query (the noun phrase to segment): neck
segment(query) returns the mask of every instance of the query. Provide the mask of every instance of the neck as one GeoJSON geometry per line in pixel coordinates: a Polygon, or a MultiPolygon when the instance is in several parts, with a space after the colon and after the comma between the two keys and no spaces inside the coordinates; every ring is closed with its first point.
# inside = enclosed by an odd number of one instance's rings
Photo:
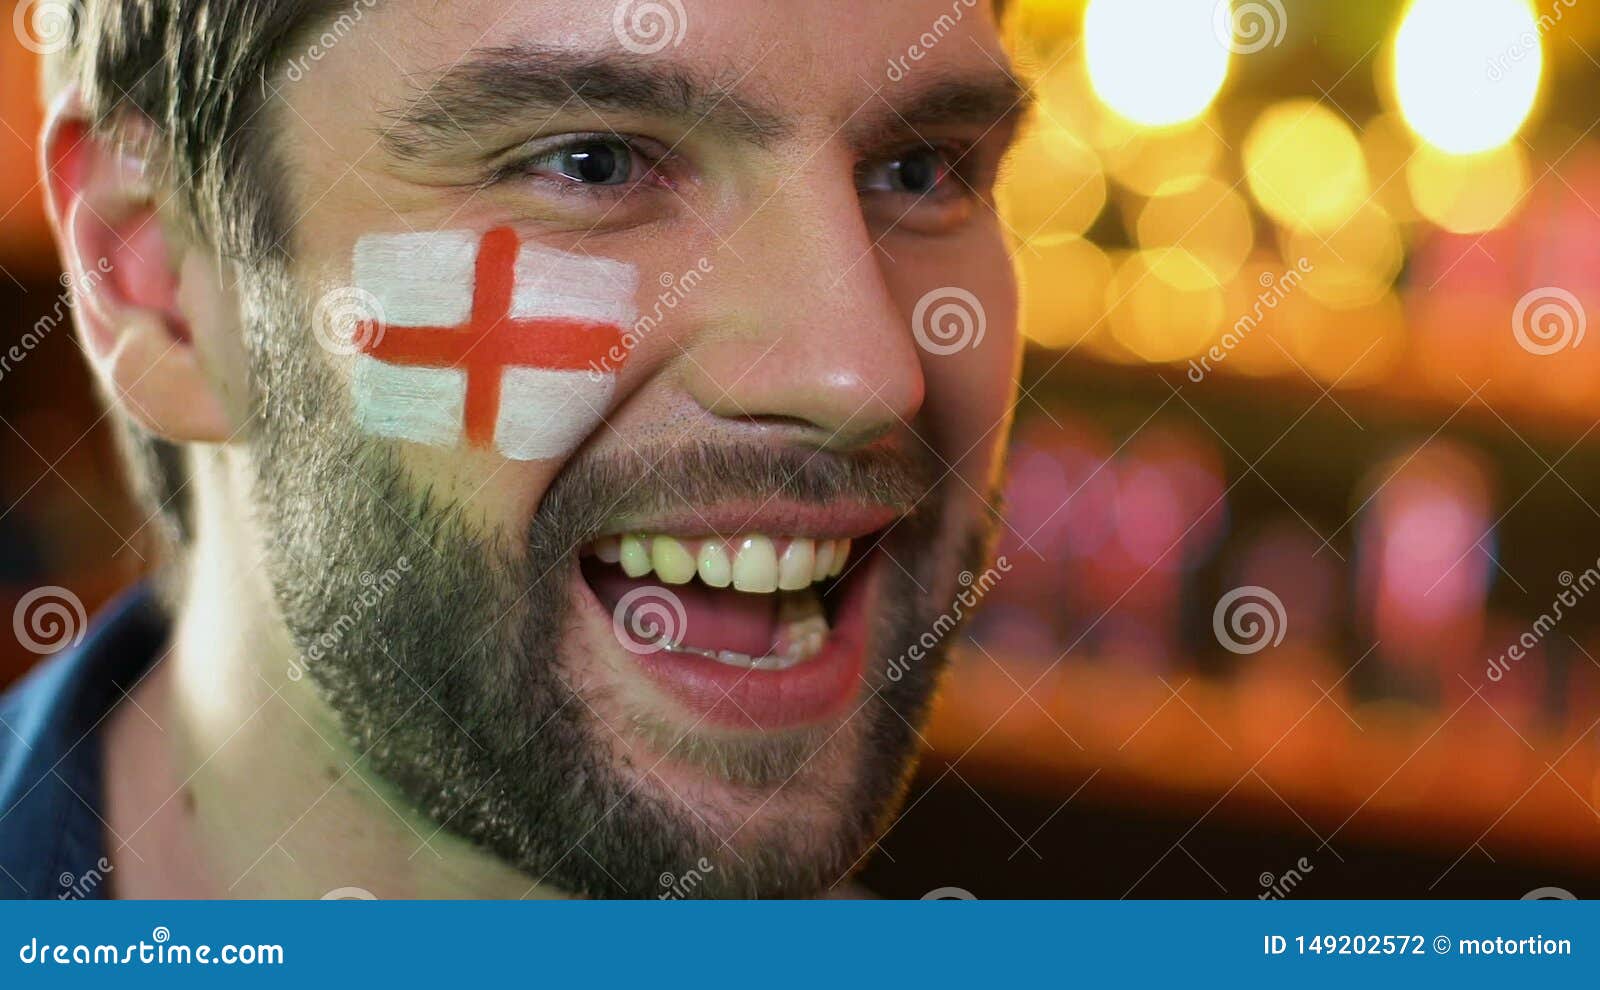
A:
{"type": "Polygon", "coordinates": [[[199,492],[197,534],[189,555],[180,611],[165,655],[108,719],[105,740],[107,842],[118,896],[140,898],[311,898],[372,895],[381,898],[520,897],[552,895],[530,878],[415,812],[349,743],[302,665],[270,591],[256,547],[265,545],[227,512],[213,493],[240,490],[221,456],[212,456],[193,483],[199,492]]]}

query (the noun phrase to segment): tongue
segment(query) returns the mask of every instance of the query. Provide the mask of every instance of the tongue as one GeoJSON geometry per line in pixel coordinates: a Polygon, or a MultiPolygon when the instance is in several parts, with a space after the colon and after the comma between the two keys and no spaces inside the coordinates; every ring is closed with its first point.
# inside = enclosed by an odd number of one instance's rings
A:
{"type": "Polygon", "coordinates": [[[695,581],[682,585],[665,586],[655,580],[629,578],[620,568],[586,557],[582,563],[583,574],[598,599],[613,613],[626,595],[639,589],[655,589],[667,591],[681,603],[686,622],[671,638],[676,644],[708,651],[732,651],[760,658],[773,649],[777,631],[778,595],[739,592],[732,589],[714,589],[695,581]]]}

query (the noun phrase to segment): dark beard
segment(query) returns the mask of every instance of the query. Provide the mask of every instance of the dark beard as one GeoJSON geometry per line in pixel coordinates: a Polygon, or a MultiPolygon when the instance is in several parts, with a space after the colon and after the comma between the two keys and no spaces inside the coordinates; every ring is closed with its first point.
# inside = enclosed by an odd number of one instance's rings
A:
{"type": "MultiPolygon", "coordinates": [[[[305,334],[296,339],[284,328],[309,325],[309,315],[282,289],[260,304],[250,338],[259,427],[253,438],[269,580],[306,666],[357,753],[421,812],[449,831],[470,838],[542,883],[575,895],[647,898],[663,895],[673,878],[696,874],[691,896],[806,896],[838,882],[856,865],[900,802],[948,641],[897,680],[885,676],[886,658],[901,656],[949,605],[921,589],[949,587],[956,570],[981,566],[989,529],[986,515],[959,544],[966,558],[939,568],[932,552],[943,529],[938,464],[920,443],[911,443],[921,455],[845,454],[693,443],[619,456],[583,453],[571,460],[544,496],[525,534],[486,537],[469,525],[462,506],[419,489],[402,468],[395,445],[355,435],[343,390],[305,334]],[[816,502],[846,496],[878,504],[920,507],[889,530],[882,547],[901,564],[879,569],[884,585],[866,670],[873,690],[842,731],[825,739],[799,736],[732,750],[672,735],[673,752],[744,786],[818,791],[803,769],[819,744],[850,753],[853,773],[823,793],[837,820],[830,834],[765,825],[759,846],[734,854],[715,831],[670,794],[632,782],[559,651],[570,613],[571,556],[610,517],[740,496],[763,499],[776,493],[816,502]]],[[[660,727],[638,729],[659,745],[660,727]]]]}

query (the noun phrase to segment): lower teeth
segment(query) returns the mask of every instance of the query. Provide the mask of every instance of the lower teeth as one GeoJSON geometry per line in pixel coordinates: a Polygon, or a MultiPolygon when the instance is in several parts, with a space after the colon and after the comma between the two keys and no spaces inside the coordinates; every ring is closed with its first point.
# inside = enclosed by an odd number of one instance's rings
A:
{"type": "Polygon", "coordinates": [[[732,650],[711,650],[663,640],[658,644],[662,649],[706,658],[729,666],[753,670],[777,671],[789,669],[811,659],[821,650],[830,630],[820,597],[813,589],[801,592],[781,593],[779,612],[779,628],[773,653],[758,657],[732,650]]]}

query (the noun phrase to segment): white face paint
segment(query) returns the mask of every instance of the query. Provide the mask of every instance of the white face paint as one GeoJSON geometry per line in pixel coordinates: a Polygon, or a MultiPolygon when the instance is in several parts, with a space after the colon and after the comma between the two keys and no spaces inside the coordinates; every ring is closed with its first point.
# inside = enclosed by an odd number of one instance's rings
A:
{"type": "Polygon", "coordinates": [[[353,268],[355,286],[376,299],[378,327],[355,335],[364,351],[355,358],[353,392],[358,425],[375,435],[433,445],[490,446],[514,460],[552,459],[569,455],[602,421],[615,390],[615,348],[636,321],[637,270],[630,264],[521,243],[508,228],[481,235],[470,231],[368,235],[356,244],[353,268]]]}

